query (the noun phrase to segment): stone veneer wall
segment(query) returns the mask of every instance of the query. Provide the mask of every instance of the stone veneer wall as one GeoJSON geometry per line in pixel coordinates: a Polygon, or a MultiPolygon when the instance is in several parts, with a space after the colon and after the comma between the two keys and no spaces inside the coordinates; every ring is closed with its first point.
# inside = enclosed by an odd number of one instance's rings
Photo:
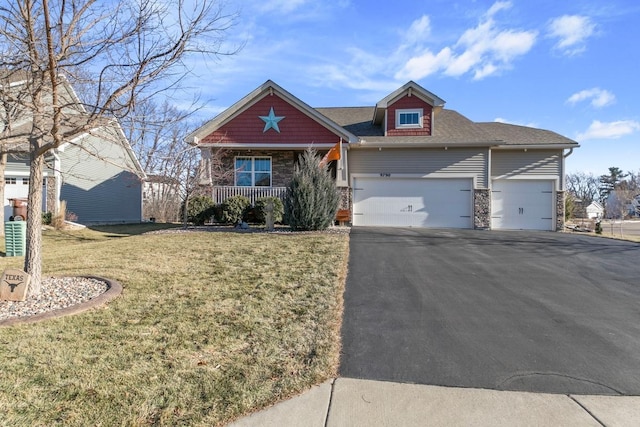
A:
{"type": "Polygon", "coordinates": [[[474,189],[474,223],[473,225],[474,229],[489,229],[491,225],[491,191],[488,189],[474,189]]]}
{"type": "Polygon", "coordinates": [[[347,187],[339,187],[340,195],[340,200],[338,209],[342,209],[351,210],[351,194],[352,196],[351,188],[347,187]]]}
{"type": "Polygon", "coordinates": [[[556,231],[563,231],[565,222],[565,196],[564,191],[556,191],[556,231]]]}
{"type": "Polygon", "coordinates": [[[49,212],[56,213],[56,182],[57,180],[55,176],[48,176],[44,178],[46,186],[46,211],[49,212]]]}
{"type": "Polygon", "coordinates": [[[272,161],[272,187],[283,187],[287,186],[292,176],[296,159],[296,153],[293,151],[271,150],[252,150],[250,151],[231,151],[226,153],[222,161],[224,166],[224,170],[232,171],[228,175],[216,180],[214,174],[214,185],[229,186],[233,186],[235,178],[234,170],[235,168],[235,157],[239,156],[246,157],[271,157],[272,161]]]}

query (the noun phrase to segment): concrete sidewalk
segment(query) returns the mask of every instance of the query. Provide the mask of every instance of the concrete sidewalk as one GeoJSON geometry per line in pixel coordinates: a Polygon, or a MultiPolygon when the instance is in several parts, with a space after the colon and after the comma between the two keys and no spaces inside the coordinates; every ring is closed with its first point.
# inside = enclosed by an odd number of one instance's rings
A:
{"type": "Polygon", "coordinates": [[[273,427],[378,426],[539,426],[545,425],[568,426],[640,426],[640,396],[597,396],[550,394],[445,387],[338,378],[324,383],[296,397],[239,420],[230,425],[236,427],[252,426],[273,427]]]}

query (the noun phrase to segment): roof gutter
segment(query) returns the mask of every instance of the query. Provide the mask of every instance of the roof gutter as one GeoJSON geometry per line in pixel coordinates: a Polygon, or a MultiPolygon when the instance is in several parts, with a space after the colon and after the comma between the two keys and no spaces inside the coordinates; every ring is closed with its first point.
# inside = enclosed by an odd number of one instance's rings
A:
{"type": "Polygon", "coordinates": [[[573,144],[535,144],[537,145],[532,144],[524,145],[525,144],[520,145],[516,144],[510,145],[501,144],[501,145],[494,147],[494,149],[500,150],[504,150],[537,149],[568,149],[572,150],[575,148],[579,147],[579,145],[573,144]]]}
{"type": "Polygon", "coordinates": [[[497,143],[494,141],[468,142],[459,142],[455,141],[447,142],[404,142],[400,141],[394,142],[381,142],[375,141],[371,142],[362,139],[355,144],[349,144],[349,148],[446,148],[484,147],[495,147],[497,143]]]}
{"type": "Polygon", "coordinates": [[[563,155],[563,159],[564,157],[565,159],[571,155],[573,153],[574,147],[571,147],[567,153],[563,155]]]}
{"type": "Polygon", "coordinates": [[[203,148],[212,147],[221,148],[244,149],[248,150],[255,149],[263,149],[284,150],[297,149],[316,148],[325,149],[334,147],[337,142],[323,143],[246,143],[224,143],[198,142],[196,147],[203,148]]]}

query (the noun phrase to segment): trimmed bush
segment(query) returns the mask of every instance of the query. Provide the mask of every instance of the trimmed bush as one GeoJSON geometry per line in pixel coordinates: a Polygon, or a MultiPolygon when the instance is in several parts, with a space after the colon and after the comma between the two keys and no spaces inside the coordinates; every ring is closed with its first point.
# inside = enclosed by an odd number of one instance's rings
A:
{"type": "Polygon", "coordinates": [[[262,224],[266,223],[266,208],[268,203],[271,202],[273,203],[273,221],[277,223],[282,222],[284,213],[284,206],[281,199],[277,197],[263,197],[258,199],[257,198],[254,208],[255,214],[255,218],[256,222],[262,224]]]}
{"type": "Polygon", "coordinates": [[[340,198],[339,192],[329,171],[327,165],[320,166],[320,159],[314,150],[308,149],[300,158],[295,167],[293,177],[287,188],[284,203],[284,220],[294,230],[323,230],[329,227],[334,221],[340,198]]]}
{"type": "Polygon", "coordinates": [[[249,199],[240,195],[230,197],[223,202],[220,207],[221,210],[220,217],[221,222],[225,223],[236,224],[242,221],[250,207],[250,203],[249,199]]]}
{"type": "Polygon", "coordinates": [[[52,212],[45,212],[43,213],[42,214],[42,224],[45,225],[51,225],[52,221],[52,216],[53,218],[52,212]]]}
{"type": "Polygon", "coordinates": [[[187,215],[187,221],[192,223],[195,225],[202,225],[214,215],[214,203],[211,197],[202,195],[204,196],[199,196],[191,197],[188,202],[187,215]]]}

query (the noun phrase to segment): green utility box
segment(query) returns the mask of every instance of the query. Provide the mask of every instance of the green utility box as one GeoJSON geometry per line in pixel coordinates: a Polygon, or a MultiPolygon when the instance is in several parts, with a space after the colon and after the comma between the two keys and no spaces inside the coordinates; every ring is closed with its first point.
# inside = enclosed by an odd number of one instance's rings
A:
{"type": "Polygon", "coordinates": [[[24,256],[26,249],[26,221],[11,221],[9,222],[5,222],[5,248],[6,256],[24,256]]]}

